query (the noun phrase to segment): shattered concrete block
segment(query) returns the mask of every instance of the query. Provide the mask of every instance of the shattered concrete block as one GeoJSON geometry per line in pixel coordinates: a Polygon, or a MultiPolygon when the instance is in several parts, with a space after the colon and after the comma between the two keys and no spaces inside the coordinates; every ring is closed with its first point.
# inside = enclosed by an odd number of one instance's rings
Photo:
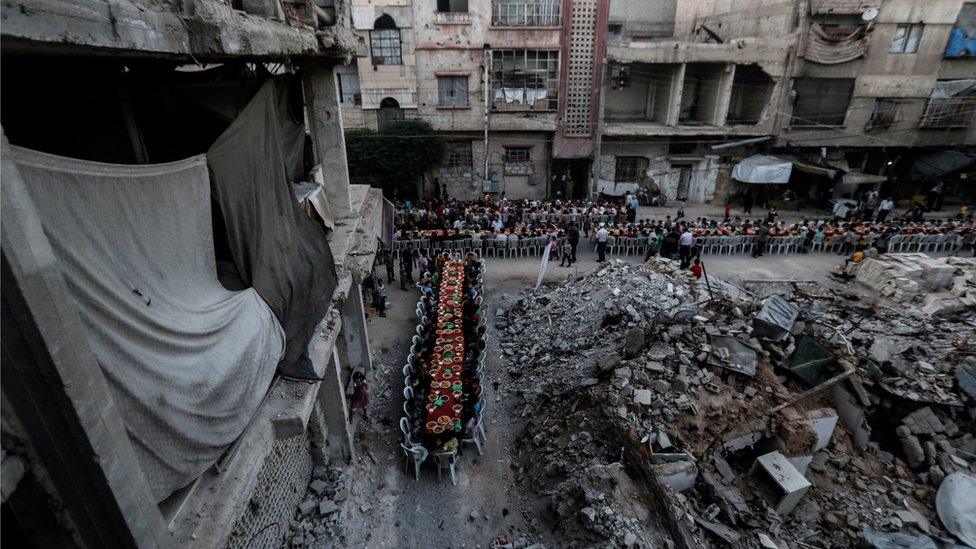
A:
{"type": "Polygon", "coordinates": [[[301,515],[305,515],[312,511],[317,505],[313,500],[307,500],[302,502],[299,506],[299,511],[301,515]]]}
{"type": "Polygon", "coordinates": [[[762,470],[779,488],[782,495],[774,507],[777,513],[781,515],[787,515],[795,508],[806,491],[810,488],[811,484],[781,453],[775,451],[758,457],[752,468],[752,474],[762,470]]]}
{"type": "Polygon", "coordinates": [[[331,514],[337,511],[338,507],[334,501],[328,500],[324,500],[319,503],[318,509],[320,516],[323,516],[331,514]]]}
{"type": "Polygon", "coordinates": [[[322,496],[325,492],[329,485],[324,481],[320,479],[316,479],[309,486],[310,490],[318,496],[322,496]]]}
{"type": "Polygon", "coordinates": [[[615,353],[610,353],[599,360],[598,365],[598,369],[602,372],[610,372],[617,368],[622,360],[619,354],[615,353]]]}
{"type": "Polygon", "coordinates": [[[651,390],[640,389],[642,390],[635,390],[633,398],[634,402],[637,404],[649,406],[651,404],[653,396],[651,390]]]}

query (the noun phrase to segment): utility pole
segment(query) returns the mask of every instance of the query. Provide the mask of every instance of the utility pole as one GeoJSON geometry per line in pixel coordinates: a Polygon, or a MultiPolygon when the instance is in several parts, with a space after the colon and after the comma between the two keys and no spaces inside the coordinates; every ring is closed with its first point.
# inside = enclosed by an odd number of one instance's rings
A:
{"type": "Polygon", "coordinates": [[[607,91],[606,87],[607,65],[607,59],[605,56],[601,61],[601,70],[600,91],[596,127],[596,153],[592,170],[590,194],[591,199],[596,194],[599,182],[599,178],[602,172],[602,146],[604,113],[605,99],[607,91]]]}
{"type": "Polygon", "coordinates": [[[484,144],[484,180],[489,182],[491,178],[490,169],[489,137],[490,123],[491,99],[491,89],[490,72],[492,57],[491,44],[484,44],[483,63],[484,101],[484,134],[483,138],[484,144]]]}

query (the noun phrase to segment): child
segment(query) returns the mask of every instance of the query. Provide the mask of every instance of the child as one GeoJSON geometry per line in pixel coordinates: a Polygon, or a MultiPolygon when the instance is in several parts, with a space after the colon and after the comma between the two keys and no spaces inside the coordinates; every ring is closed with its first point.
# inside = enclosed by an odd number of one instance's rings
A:
{"type": "Polygon", "coordinates": [[[560,267],[564,266],[564,262],[566,267],[571,267],[572,263],[572,246],[568,239],[563,239],[561,246],[561,258],[560,267]]]}
{"type": "Polygon", "coordinates": [[[353,374],[354,387],[353,388],[353,393],[350,398],[351,408],[353,413],[357,410],[362,410],[363,418],[366,419],[366,411],[365,409],[368,404],[368,386],[365,380],[365,375],[360,371],[358,371],[353,374]]]}
{"type": "Polygon", "coordinates": [[[692,264],[691,269],[693,275],[695,279],[701,279],[703,272],[703,268],[699,258],[695,258],[693,266],[692,264]]]}

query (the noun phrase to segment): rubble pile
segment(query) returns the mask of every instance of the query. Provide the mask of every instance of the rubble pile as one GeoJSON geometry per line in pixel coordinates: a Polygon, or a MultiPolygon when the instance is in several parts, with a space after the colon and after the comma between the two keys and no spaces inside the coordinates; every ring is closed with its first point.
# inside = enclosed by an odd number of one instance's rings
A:
{"type": "Polygon", "coordinates": [[[347,512],[342,505],[349,497],[350,484],[348,474],[335,466],[315,466],[304,500],[299,505],[294,519],[284,525],[288,547],[296,548],[318,546],[332,543],[336,540],[344,539],[347,512]]]}
{"type": "Polygon", "coordinates": [[[858,267],[855,276],[857,280],[876,290],[882,295],[900,303],[918,306],[926,315],[943,317],[976,310],[976,259],[955,257],[934,258],[922,253],[887,254],[864,260],[858,267]]]}
{"type": "Polygon", "coordinates": [[[973,325],[966,321],[932,320],[909,308],[895,309],[851,295],[795,289],[762,300],[719,281],[696,281],[666,260],[654,260],[638,268],[615,262],[586,277],[548,287],[538,296],[525,296],[497,320],[511,383],[500,383],[497,390],[524,398],[525,433],[517,450],[523,478],[536,491],[548,497],[559,531],[570,545],[611,541],[620,546],[721,545],[777,547],[849,545],[895,533],[953,539],[935,514],[935,490],[954,471],[972,475],[976,449],[972,380],[976,380],[976,357],[972,355],[973,325]],[[656,500],[653,486],[659,483],[669,488],[656,500]],[[644,468],[652,473],[650,480],[634,473],[644,468]]]}

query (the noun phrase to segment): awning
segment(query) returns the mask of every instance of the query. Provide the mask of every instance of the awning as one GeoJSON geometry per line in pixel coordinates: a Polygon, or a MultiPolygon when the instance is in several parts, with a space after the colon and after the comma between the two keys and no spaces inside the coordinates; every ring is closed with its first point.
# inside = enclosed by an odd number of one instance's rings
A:
{"type": "Polygon", "coordinates": [[[743,159],[733,167],[732,178],[740,182],[756,184],[784,184],[788,182],[793,169],[803,172],[822,176],[833,179],[840,170],[821,161],[817,163],[794,155],[780,154],[775,156],[758,154],[743,159]]]}
{"type": "Polygon", "coordinates": [[[917,156],[913,167],[913,171],[922,178],[934,178],[961,170],[970,166],[976,163],[976,152],[967,152],[944,150],[946,151],[937,151],[917,156]]]}
{"type": "Polygon", "coordinates": [[[850,185],[873,184],[882,183],[887,180],[887,176],[869,174],[861,173],[863,172],[852,171],[844,174],[842,178],[842,182],[850,185]]]}
{"type": "Polygon", "coordinates": [[[836,33],[828,32],[814,21],[810,26],[807,45],[803,58],[811,62],[830,65],[844,63],[862,57],[866,54],[868,46],[867,35],[872,28],[868,25],[856,27],[849,32],[836,33]]]}
{"type": "Polygon", "coordinates": [[[734,166],[732,173],[732,178],[740,182],[758,184],[784,184],[788,182],[793,168],[793,162],[769,155],[757,154],[744,159],[734,166]]]}

